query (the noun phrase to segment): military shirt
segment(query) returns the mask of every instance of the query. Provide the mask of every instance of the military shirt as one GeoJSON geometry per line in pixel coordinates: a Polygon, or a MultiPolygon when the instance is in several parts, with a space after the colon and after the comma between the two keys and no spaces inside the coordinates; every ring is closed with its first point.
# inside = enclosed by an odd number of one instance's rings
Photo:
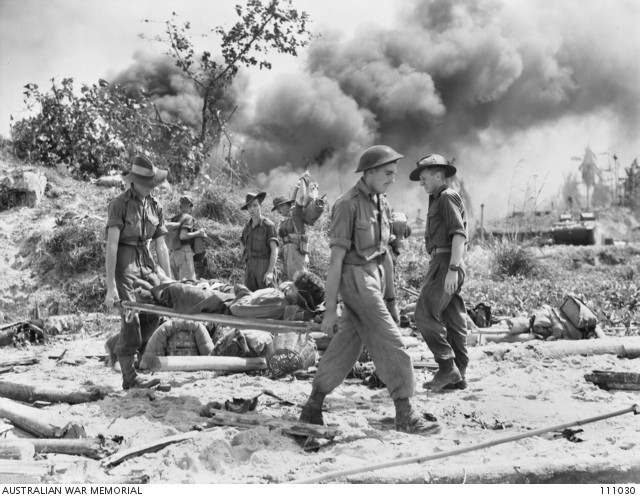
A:
{"type": "Polygon", "coordinates": [[[342,247],[347,250],[343,263],[354,265],[364,265],[373,262],[381,262],[380,256],[384,256],[390,236],[390,208],[384,194],[376,195],[370,191],[361,178],[357,184],[339,198],[333,206],[331,214],[331,224],[329,234],[329,245],[342,247]]]}
{"type": "Polygon", "coordinates": [[[154,239],[165,235],[168,231],[164,224],[163,210],[160,204],[151,196],[142,199],[130,188],[110,201],[108,209],[108,214],[106,228],[117,226],[120,230],[119,243],[141,244],[150,239],[154,239]]]}
{"type": "Polygon", "coordinates": [[[453,235],[458,234],[462,235],[467,239],[467,218],[465,208],[460,195],[454,190],[447,185],[443,185],[438,191],[429,196],[429,205],[425,235],[425,243],[427,252],[431,252],[434,248],[451,248],[453,235]]]}
{"type": "Polygon", "coordinates": [[[254,227],[251,219],[249,219],[244,228],[241,236],[241,240],[244,245],[244,255],[246,261],[253,258],[264,259],[269,259],[271,254],[270,242],[274,241],[279,245],[275,224],[267,218],[261,217],[259,224],[254,227]]]}
{"type": "MultiPolygon", "coordinates": [[[[181,213],[171,217],[170,221],[175,223],[179,223],[178,232],[178,239],[181,230],[186,229],[188,233],[194,231],[196,227],[195,222],[193,216],[187,213],[181,213]]],[[[183,246],[188,246],[193,247],[193,239],[185,240],[180,240],[180,244],[183,246]]]]}

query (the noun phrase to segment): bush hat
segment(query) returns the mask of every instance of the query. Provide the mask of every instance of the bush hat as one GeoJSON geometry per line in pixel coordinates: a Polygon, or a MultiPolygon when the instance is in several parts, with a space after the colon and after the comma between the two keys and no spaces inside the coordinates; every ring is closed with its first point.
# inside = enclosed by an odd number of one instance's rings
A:
{"type": "Polygon", "coordinates": [[[241,210],[246,210],[251,202],[256,199],[258,200],[261,205],[263,201],[266,196],[266,192],[252,193],[251,192],[246,194],[245,204],[241,207],[241,210]]]}
{"type": "Polygon", "coordinates": [[[194,206],[194,203],[193,199],[189,196],[185,195],[180,198],[179,202],[181,205],[186,204],[190,204],[188,205],[194,206]]]}
{"type": "Polygon", "coordinates": [[[276,197],[273,201],[273,207],[271,211],[275,211],[279,206],[286,204],[291,204],[296,201],[294,200],[296,199],[287,199],[286,197],[278,196],[280,197],[276,197]]]}
{"type": "Polygon", "coordinates": [[[168,174],[168,171],[157,168],[155,166],[150,159],[143,155],[137,155],[134,159],[129,173],[122,178],[127,184],[134,182],[142,185],[148,188],[154,188],[165,182],[168,174]]]}
{"type": "Polygon", "coordinates": [[[419,181],[421,172],[425,169],[435,167],[441,167],[445,168],[445,177],[448,178],[454,176],[458,170],[454,166],[446,161],[443,156],[436,154],[431,154],[433,155],[426,156],[417,161],[417,166],[410,174],[409,178],[413,181],[419,181]]]}

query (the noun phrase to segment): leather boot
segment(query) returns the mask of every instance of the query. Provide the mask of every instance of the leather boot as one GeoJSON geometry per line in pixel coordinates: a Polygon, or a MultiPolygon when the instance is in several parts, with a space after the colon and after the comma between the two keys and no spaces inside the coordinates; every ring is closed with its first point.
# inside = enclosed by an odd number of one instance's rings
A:
{"type": "Polygon", "coordinates": [[[463,366],[456,361],[455,362],[457,367],[461,374],[462,380],[456,383],[450,383],[442,389],[446,390],[463,390],[467,388],[466,377],[466,366],[463,366]]]}
{"type": "Polygon", "coordinates": [[[443,388],[449,384],[455,384],[463,380],[460,372],[454,362],[453,357],[448,359],[440,360],[436,360],[439,366],[439,368],[431,381],[424,383],[422,387],[428,388],[435,392],[439,392],[443,390],[443,388]]]}
{"type": "Polygon", "coordinates": [[[435,434],[440,432],[440,427],[438,423],[430,423],[414,411],[408,398],[402,398],[394,400],[396,410],[395,425],[397,431],[412,434],[435,434]]]}
{"type": "Polygon", "coordinates": [[[313,390],[298,419],[302,422],[320,425],[324,425],[322,409],[326,394],[313,390]]]}
{"type": "Polygon", "coordinates": [[[161,383],[159,379],[152,379],[148,380],[143,376],[139,376],[136,372],[134,366],[134,356],[120,356],[119,360],[122,372],[123,382],[122,387],[126,390],[132,388],[151,388],[156,386],[161,383]]]}

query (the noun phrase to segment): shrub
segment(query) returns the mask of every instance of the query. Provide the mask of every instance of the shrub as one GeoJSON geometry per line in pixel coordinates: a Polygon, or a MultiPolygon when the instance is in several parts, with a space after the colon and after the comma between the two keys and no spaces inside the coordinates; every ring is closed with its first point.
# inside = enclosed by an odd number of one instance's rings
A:
{"type": "Polygon", "coordinates": [[[509,276],[520,276],[527,277],[534,276],[537,272],[539,268],[530,248],[527,244],[514,241],[507,238],[505,238],[491,242],[490,249],[492,253],[493,274],[500,277],[509,276]]]}
{"type": "Polygon", "coordinates": [[[88,219],[83,221],[57,227],[51,235],[45,237],[42,241],[45,254],[50,258],[42,258],[41,263],[48,266],[52,262],[59,275],[66,277],[90,271],[104,271],[105,246],[104,229],[102,222],[92,219],[88,219]]]}

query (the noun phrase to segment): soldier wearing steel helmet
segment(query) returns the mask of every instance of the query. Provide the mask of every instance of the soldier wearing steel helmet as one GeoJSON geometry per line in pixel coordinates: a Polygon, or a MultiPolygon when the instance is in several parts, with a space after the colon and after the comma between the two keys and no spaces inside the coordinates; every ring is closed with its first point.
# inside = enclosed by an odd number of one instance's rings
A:
{"type": "Polygon", "coordinates": [[[400,333],[385,304],[385,281],[384,258],[389,257],[387,253],[390,234],[390,210],[384,194],[395,180],[398,160],[404,157],[389,146],[377,145],[362,152],[356,173],[363,173],[357,184],[340,197],[333,206],[329,233],[331,253],[325,289],[325,314],[322,324],[322,330],[333,337],[321,360],[312,384],[312,391],[299,419],[307,423],[324,424],[322,409],[325,397],[341,384],[358,359],[364,346],[369,353],[380,377],[386,385],[396,407],[395,429],[403,432],[421,434],[433,433],[439,430],[438,424],[429,424],[413,410],[410,400],[415,391],[415,382],[411,359],[404,349],[400,333]],[[338,317],[338,293],[343,301],[342,314],[338,317]]]}
{"type": "Polygon", "coordinates": [[[466,387],[465,374],[469,361],[466,344],[466,308],[460,292],[465,276],[463,259],[467,238],[467,218],[465,208],[460,195],[447,184],[446,179],[456,174],[456,168],[445,160],[441,155],[433,154],[419,160],[416,167],[410,174],[410,180],[419,182],[429,196],[429,207],[425,234],[426,250],[431,256],[427,273],[416,305],[415,318],[417,327],[434,356],[439,368],[432,380],[423,386],[437,392],[446,389],[462,389],[466,387]]]}

